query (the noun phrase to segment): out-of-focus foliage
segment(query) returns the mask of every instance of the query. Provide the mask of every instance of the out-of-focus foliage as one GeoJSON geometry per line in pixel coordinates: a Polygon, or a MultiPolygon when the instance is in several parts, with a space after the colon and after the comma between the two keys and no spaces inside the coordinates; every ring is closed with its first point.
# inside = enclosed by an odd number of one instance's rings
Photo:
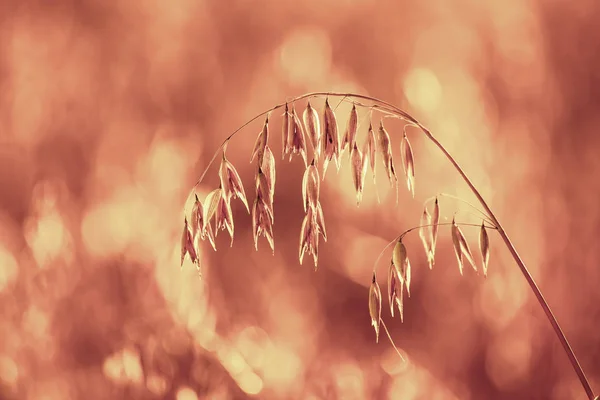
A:
{"type": "MultiPolygon", "coordinates": [[[[7,0],[0,2],[0,395],[7,399],[97,399],[174,398],[181,400],[257,397],[268,399],[388,399],[584,399],[583,390],[521,275],[492,231],[489,277],[467,273],[461,278],[455,262],[449,229],[440,229],[435,268],[430,271],[417,234],[405,238],[413,266],[412,298],[406,299],[404,325],[382,308],[388,327],[409,362],[402,364],[383,335],[376,345],[367,308],[372,265],[382,247],[398,233],[419,223],[424,198],[444,191],[472,200],[467,189],[443,157],[422,136],[411,136],[416,172],[415,200],[403,189],[398,207],[385,179],[378,179],[379,204],[368,174],[362,205],[357,209],[350,167],[345,158],[338,176],[330,170],[320,193],[330,240],[320,245],[319,272],[297,262],[298,236],[303,214],[301,194],[302,162],[280,162],[279,129],[274,127],[271,139],[277,160],[275,255],[262,243],[258,254],[253,248],[250,218],[241,202],[232,203],[237,235],[232,249],[224,233],[217,238],[218,253],[203,247],[203,281],[189,262],[178,268],[183,203],[189,190],[223,138],[252,116],[295,95],[314,90],[353,91],[373,95],[403,107],[429,127],[458,160],[497,213],[554,310],[595,388],[600,390],[600,340],[599,247],[595,244],[599,227],[598,88],[600,84],[597,22],[600,5],[593,1],[441,1],[407,2],[363,0],[303,1],[62,1],[7,0]]],[[[247,187],[252,188],[254,168],[247,162],[261,121],[237,135],[227,151],[247,187]]],[[[443,223],[465,207],[447,198],[441,205],[443,223]]],[[[201,199],[218,184],[216,166],[198,192],[201,199]]],[[[401,126],[387,125],[399,155],[401,126]]],[[[336,109],[341,127],[345,127],[350,105],[336,109]]],[[[479,230],[463,228],[474,247],[479,230]]],[[[357,138],[362,142],[366,127],[362,124],[357,138]]],[[[458,217],[473,221],[469,213],[459,212],[458,217]]]]}

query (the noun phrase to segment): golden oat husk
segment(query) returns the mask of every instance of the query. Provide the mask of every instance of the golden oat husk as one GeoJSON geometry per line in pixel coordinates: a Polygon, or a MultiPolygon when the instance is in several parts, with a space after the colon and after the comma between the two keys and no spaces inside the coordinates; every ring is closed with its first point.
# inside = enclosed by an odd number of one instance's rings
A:
{"type": "Polygon", "coordinates": [[[291,134],[289,138],[290,142],[288,143],[290,158],[290,162],[293,154],[300,154],[303,160],[306,168],[307,164],[307,156],[306,141],[303,127],[294,107],[292,107],[292,123],[291,134]]]}
{"type": "Polygon", "coordinates": [[[343,153],[348,146],[350,153],[354,147],[356,141],[356,137],[358,128],[358,114],[355,103],[353,104],[348,121],[344,136],[343,137],[341,145],[341,153],[343,153]]]}
{"type": "Polygon", "coordinates": [[[432,227],[431,232],[432,230],[432,247],[431,249],[432,253],[432,257],[435,257],[435,253],[438,231],[439,227],[440,213],[440,209],[438,199],[436,195],[434,206],[432,217],[431,219],[432,227]]]}
{"type": "Polygon", "coordinates": [[[313,145],[314,158],[318,160],[320,156],[321,146],[321,140],[320,123],[318,114],[316,110],[311,105],[309,100],[307,106],[304,111],[303,116],[303,120],[306,132],[311,142],[312,147],[313,145]]]}
{"type": "Polygon", "coordinates": [[[381,311],[381,305],[382,301],[381,296],[381,291],[379,286],[377,282],[375,272],[373,272],[372,282],[369,289],[369,312],[371,320],[371,324],[375,330],[376,336],[376,343],[378,343],[379,331],[380,331],[381,311]]]}
{"type": "Polygon", "coordinates": [[[290,131],[293,125],[293,118],[289,110],[287,102],[285,105],[285,110],[283,115],[282,128],[282,160],[284,160],[286,155],[289,154],[290,131]]]}
{"type": "Polygon", "coordinates": [[[328,165],[331,161],[333,159],[336,164],[338,172],[340,167],[339,160],[340,153],[339,148],[339,137],[337,121],[334,111],[330,106],[327,98],[325,102],[324,114],[323,149],[324,156],[323,169],[323,174],[322,179],[326,178],[325,177],[328,165]]]}
{"type": "Polygon", "coordinates": [[[249,208],[246,197],[242,181],[237,171],[231,162],[227,161],[224,153],[219,171],[219,175],[222,191],[223,189],[223,194],[227,199],[234,198],[239,198],[242,202],[249,213],[249,208]]]}
{"type": "Polygon", "coordinates": [[[315,211],[316,211],[316,221],[318,228],[319,232],[323,235],[324,241],[327,242],[327,235],[322,207],[319,201],[317,204],[315,211]]]}
{"type": "Polygon", "coordinates": [[[483,221],[482,223],[479,238],[479,246],[482,259],[482,264],[484,276],[487,276],[488,264],[489,264],[490,248],[489,236],[488,235],[483,221]]]}
{"type": "Polygon", "coordinates": [[[250,161],[251,163],[258,155],[259,165],[262,161],[262,157],[264,149],[268,142],[269,130],[269,116],[267,116],[262,129],[257,138],[253,149],[250,161]]]}
{"type": "Polygon", "coordinates": [[[405,131],[401,145],[401,152],[404,170],[406,178],[408,190],[411,192],[413,199],[414,197],[414,159],[411,145],[405,131]]]}
{"type": "Polygon", "coordinates": [[[353,147],[351,151],[351,165],[353,181],[356,193],[357,206],[361,204],[362,197],[367,166],[365,160],[363,159],[363,155],[356,145],[356,142],[354,142],[353,147]]]}
{"type": "Polygon", "coordinates": [[[320,182],[318,169],[315,165],[315,159],[311,163],[306,169],[303,176],[302,185],[302,196],[304,209],[305,213],[308,207],[316,207],[319,199],[320,189],[320,182]]]}
{"type": "Polygon", "coordinates": [[[210,192],[206,197],[204,202],[205,208],[204,206],[203,226],[203,230],[205,230],[207,225],[212,218],[215,214],[221,195],[221,187],[210,192]]]}
{"type": "Polygon", "coordinates": [[[419,235],[423,244],[430,269],[432,269],[434,264],[434,258],[432,249],[433,243],[433,239],[431,221],[431,217],[425,205],[423,213],[421,217],[420,224],[419,235]]]}

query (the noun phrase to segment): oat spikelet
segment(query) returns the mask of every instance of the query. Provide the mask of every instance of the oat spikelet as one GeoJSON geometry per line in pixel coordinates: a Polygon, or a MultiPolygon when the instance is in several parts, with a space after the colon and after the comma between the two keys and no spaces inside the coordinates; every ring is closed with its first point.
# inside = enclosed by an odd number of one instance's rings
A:
{"type": "Polygon", "coordinates": [[[203,231],[203,207],[196,193],[195,198],[194,204],[192,208],[190,226],[194,243],[196,243],[196,239],[199,237],[203,239],[205,235],[203,231]]]}
{"type": "Polygon", "coordinates": [[[399,292],[401,292],[400,281],[397,271],[392,262],[390,264],[388,271],[388,297],[390,309],[391,316],[394,317],[394,305],[396,304],[396,300],[399,295],[399,292]]]}
{"type": "Polygon", "coordinates": [[[433,243],[433,239],[431,221],[431,217],[426,207],[424,207],[423,213],[421,217],[420,224],[419,235],[423,244],[428,261],[429,267],[431,270],[435,263],[432,249],[433,243]]]}
{"type": "Polygon", "coordinates": [[[291,161],[292,155],[297,154],[301,155],[305,165],[305,167],[307,166],[306,143],[305,135],[302,124],[298,116],[294,107],[292,107],[292,124],[290,132],[289,139],[288,147],[291,161]]]}
{"type": "Polygon", "coordinates": [[[303,200],[304,210],[306,212],[308,207],[316,207],[319,199],[320,189],[320,182],[318,169],[316,168],[314,158],[311,164],[307,168],[303,176],[302,185],[302,196],[303,200]]]}
{"type": "Polygon", "coordinates": [[[355,145],[358,126],[358,114],[355,103],[353,105],[352,110],[351,110],[346,129],[345,133],[342,140],[341,147],[341,153],[343,153],[348,146],[350,153],[355,145]]]}
{"type": "Polygon", "coordinates": [[[197,255],[194,247],[191,233],[188,225],[187,218],[184,218],[184,227],[181,238],[181,266],[182,268],[186,254],[189,254],[190,258],[193,263],[197,263],[197,255]]]}
{"type": "Polygon", "coordinates": [[[369,289],[369,312],[371,320],[371,324],[375,330],[376,336],[376,343],[378,343],[379,331],[380,331],[381,311],[381,305],[382,301],[381,296],[381,291],[379,286],[377,282],[375,272],[373,272],[372,282],[369,289]]]}
{"type": "Polygon", "coordinates": [[[406,178],[408,190],[411,192],[413,199],[414,197],[414,159],[411,145],[405,132],[404,131],[403,139],[401,143],[401,152],[403,164],[403,167],[406,178]]]}
{"type": "Polygon", "coordinates": [[[376,183],[376,161],[375,163],[376,155],[376,141],[375,134],[372,127],[372,123],[369,123],[369,127],[366,139],[363,148],[363,157],[368,160],[372,171],[373,179],[373,183],[376,183]]]}
{"type": "Polygon", "coordinates": [[[308,208],[307,213],[302,223],[300,236],[299,257],[300,264],[302,265],[304,254],[312,254],[314,259],[315,269],[317,268],[318,258],[318,238],[319,230],[314,213],[312,208],[308,208]]]}
{"type": "Polygon", "coordinates": [[[393,250],[392,259],[392,263],[397,270],[398,275],[401,283],[406,289],[410,298],[410,292],[411,270],[410,262],[408,258],[406,248],[400,239],[396,244],[393,250]]]}
{"type": "Polygon", "coordinates": [[[355,190],[356,192],[357,206],[360,205],[362,198],[364,183],[367,167],[366,161],[363,157],[362,152],[358,148],[356,142],[354,141],[353,147],[351,150],[351,164],[352,174],[355,190]]]}
{"type": "MultiPolygon", "coordinates": [[[[229,234],[231,238],[231,242],[230,246],[233,247],[234,229],[234,225],[231,207],[229,201],[223,195],[220,195],[215,215],[215,223],[216,225],[215,232],[218,233],[219,229],[222,230],[227,229],[229,234]]],[[[221,190],[221,194],[223,193],[221,190]]]]}
{"type": "Polygon", "coordinates": [[[234,199],[239,198],[242,202],[249,213],[249,209],[242,181],[237,171],[231,162],[229,162],[223,152],[223,156],[219,170],[219,175],[221,186],[223,191],[223,195],[228,201],[233,197],[234,199]]]}
{"type": "Polygon", "coordinates": [[[273,154],[268,145],[264,149],[263,159],[261,164],[261,168],[266,178],[270,200],[271,205],[272,205],[274,197],[275,186],[276,178],[275,159],[273,154]]]}
{"type": "Polygon", "coordinates": [[[388,133],[383,125],[383,121],[381,119],[378,134],[378,139],[379,149],[381,153],[385,169],[391,186],[396,186],[396,197],[398,197],[397,188],[396,181],[397,183],[397,178],[394,165],[392,151],[390,138],[388,133]]]}
{"type": "Polygon", "coordinates": [[[335,161],[337,168],[339,172],[339,158],[340,154],[339,147],[339,137],[337,121],[334,111],[330,106],[327,98],[325,101],[324,115],[323,150],[324,154],[323,171],[322,179],[324,179],[328,166],[332,159],[335,161]]]}
{"type": "Polygon", "coordinates": [[[438,232],[439,227],[440,213],[438,198],[436,196],[435,200],[432,218],[431,219],[432,229],[431,227],[432,237],[432,247],[431,245],[432,258],[436,257],[435,256],[435,252],[438,232]]]}
{"type": "Polygon", "coordinates": [[[206,197],[204,202],[205,208],[204,206],[203,226],[203,230],[205,230],[213,217],[216,213],[220,198],[221,198],[221,193],[222,189],[218,188],[210,192],[206,197]]]}
{"type": "Polygon", "coordinates": [[[317,226],[321,235],[323,236],[325,242],[327,242],[327,235],[322,207],[319,201],[317,204],[315,211],[316,211],[316,220],[317,226]]]}
{"type": "Polygon", "coordinates": [[[256,175],[256,189],[257,197],[260,198],[263,203],[266,210],[269,213],[272,223],[274,219],[273,204],[273,197],[271,194],[270,186],[266,175],[261,168],[259,168],[256,175]]]}
{"type": "Polygon", "coordinates": [[[472,256],[468,243],[465,238],[459,226],[455,223],[455,219],[453,217],[452,226],[452,238],[455,252],[459,266],[460,273],[463,274],[463,256],[470,263],[475,271],[477,271],[477,268],[472,256]]]}
{"type": "Polygon", "coordinates": [[[289,146],[291,134],[291,130],[293,126],[293,119],[292,115],[289,111],[287,102],[285,105],[285,109],[282,120],[282,160],[284,160],[286,155],[290,154],[290,150],[289,146]]]}
{"type": "Polygon", "coordinates": [[[269,120],[268,114],[267,116],[262,129],[257,138],[255,142],[254,148],[251,156],[250,163],[258,156],[259,163],[263,162],[262,161],[262,156],[266,145],[267,145],[269,133],[269,128],[268,124],[269,120]]]}
{"type": "Polygon", "coordinates": [[[489,238],[483,221],[482,223],[479,238],[479,245],[482,258],[482,264],[483,268],[484,276],[487,276],[487,271],[489,262],[490,248],[489,238]]]}
{"type": "Polygon", "coordinates": [[[258,252],[258,239],[260,235],[263,235],[267,240],[273,252],[274,252],[274,243],[272,227],[272,217],[266,208],[265,203],[259,194],[258,194],[254,201],[252,209],[252,225],[255,248],[258,252]]]}
{"type": "Polygon", "coordinates": [[[310,140],[313,147],[314,154],[314,158],[318,160],[320,156],[321,146],[321,140],[320,123],[317,111],[311,106],[310,101],[308,101],[307,106],[304,111],[303,116],[303,120],[306,132],[310,140]]]}

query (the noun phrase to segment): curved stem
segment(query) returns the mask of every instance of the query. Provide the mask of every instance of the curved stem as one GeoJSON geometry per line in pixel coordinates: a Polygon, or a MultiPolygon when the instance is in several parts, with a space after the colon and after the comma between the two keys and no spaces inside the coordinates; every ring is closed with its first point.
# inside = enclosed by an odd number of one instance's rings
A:
{"type": "Polygon", "coordinates": [[[464,180],[489,216],[496,227],[498,232],[525,278],[538,301],[544,311],[572,365],[589,399],[594,400],[595,398],[594,393],[578,360],[560,326],[549,306],[537,285],[505,231],[495,215],[479,192],[456,161],[436,138],[424,126],[417,122],[419,127],[427,137],[430,140],[441,150],[464,180]]]}

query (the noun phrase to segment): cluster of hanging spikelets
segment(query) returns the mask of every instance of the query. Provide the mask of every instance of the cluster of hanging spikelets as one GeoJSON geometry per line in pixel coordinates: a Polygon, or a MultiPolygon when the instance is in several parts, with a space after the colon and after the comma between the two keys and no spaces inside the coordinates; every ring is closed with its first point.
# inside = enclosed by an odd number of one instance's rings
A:
{"type": "MultiPolygon", "coordinates": [[[[396,200],[398,195],[397,180],[390,136],[381,119],[376,135],[370,121],[363,145],[359,146],[356,139],[359,126],[357,104],[353,103],[344,134],[340,138],[336,115],[326,97],[322,118],[308,100],[301,119],[296,111],[294,104],[285,104],[282,127],[282,159],[299,155],[304,162],[305,170],[302,181],[302,198],[305,215],[300,229],[299,260],[301,265],[306,254],[312,255],[316,270],[318,262],[319,238],[327,239],[323,210],[319,199],[321,182],[325,177],[329,165],[333,160],[339,172],[342,155],[348,151],[357,204],[361,202],[367,168],[371,167],[374,183],[376,179],[376,153],[380,155],[390,185],[396,187],[396,200]],[[309,164],[307,157],[309,150],[307,143],[312,147],[313,158],[309,164]]],[[[269,146],[269,115],[257,137],[250,159],[251,164],[256,160],[255,199],[250,210],[241,179],[235,168],[226,156],[227,140],[222,147],[223,153],[219,170],[220,186],[208,194],[202,204],[196,195],[189,222],[185,217],[181,248],[181,265],[187,255],[199,267],[199,241],[207,239],[216,251],[215,238],[220,230],[227,230],[233,246],[234,228],[231,204],[231,199],[239,199],[251,214],[254,243],[257,251],[259,236],[264,236],[274,252],[273,226],[274,222],[275,158],[269,146]]],[[[408,230],[396,240],[388,272],[388,297],[392,318],[396,307],[403,321],[403,298],[404,290],[410,298],[411,265],[402,239],[408,230]]],[[[432,216],[428,211],[426,203],[418,228],[429,266],[433,268],[440,215],[439,203],[436,196],[432,216]]],[[[451,229],[451,234],[460,272],[463,273],[464,258],[477,270],[470,248],[459,226],[453,218],[451,229]]],[[[404,128],[400,149],[407,187],[413,197],[415,176],[413,151],[404,128]]],[[[381,293],[374,270],[369,293],[369,307],[371,320],[378,340],[381,317],[381,293]]],[[[489,241],[485,226],[482,222],[479,241],[483,262],[483,269],[486,274],[489,255],[489,241]]]]}

